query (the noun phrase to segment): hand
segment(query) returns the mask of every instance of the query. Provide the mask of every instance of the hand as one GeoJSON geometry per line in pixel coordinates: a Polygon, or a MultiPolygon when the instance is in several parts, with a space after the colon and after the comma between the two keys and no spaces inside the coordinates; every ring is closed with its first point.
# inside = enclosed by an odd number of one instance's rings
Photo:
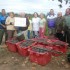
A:
{"type": "Polygon", "coordinates": [[[3,28],[6,28],[6,26],[2,24],[0,24],[3,28]]]}
{"type": "Polygon", "coordinates": [[[64,34],[64,31],[60,32],[63,34],[64,34]]]}
{"type": "Polygon", "coordinates": [[[10,26],[11,25],[14,23],[10,22],[10,26]]]}

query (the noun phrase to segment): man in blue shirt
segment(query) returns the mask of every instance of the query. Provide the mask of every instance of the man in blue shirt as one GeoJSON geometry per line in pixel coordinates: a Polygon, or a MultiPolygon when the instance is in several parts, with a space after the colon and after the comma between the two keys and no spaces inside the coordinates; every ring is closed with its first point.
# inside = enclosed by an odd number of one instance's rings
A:
{"type": "Polygon", "coordinates": [[[5,23],[7,17],[6,14],[5,9],[2,9],[0,17],[0,45],[1,45],[4,33],[5,33],[5,42],[6,40],[6,36],[7,36],[6,32],[6,28],[5,23]]]}

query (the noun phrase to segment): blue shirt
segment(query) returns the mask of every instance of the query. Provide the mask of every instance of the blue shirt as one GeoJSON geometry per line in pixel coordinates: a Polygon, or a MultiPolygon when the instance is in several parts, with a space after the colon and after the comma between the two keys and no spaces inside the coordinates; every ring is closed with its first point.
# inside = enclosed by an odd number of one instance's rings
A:
{"type": "MultiPolygon", "coordinates": [[[[7,16],[5,15],[6,16],[0,15],[0,24],[6,25],[5,24],[5,23],[7,16]]],[[[4,27],[0,25],[0,29],[4,29],[4,27]]]]}

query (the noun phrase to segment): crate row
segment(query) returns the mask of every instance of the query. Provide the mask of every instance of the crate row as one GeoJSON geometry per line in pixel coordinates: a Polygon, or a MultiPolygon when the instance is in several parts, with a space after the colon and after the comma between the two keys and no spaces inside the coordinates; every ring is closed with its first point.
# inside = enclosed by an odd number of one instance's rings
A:
{"type": "Polygon", "coordinates": [[[63,54],[64,53],[66,53],[67,49],[67,44],[63,42],[61,42],[63,43],[59,45],[55,45],[54,42],[58,42],[58,40],[53,39],[51,40],[46,37],[44,38],[40,38],[28,40],[24,40],[20,42],[14,39],[8,40],[6,43],[8,47],[8,50],[12,52],[17,52],[22,56],[26,56],[24,57],[29,56],[30,61],[33,62],[38,63],[36,64],[44,65],[48,64],[51,60],[51,57],[54,56],[59,56],[63,54]],[[54,44],[51,44],[52,43],[54,44]]]}

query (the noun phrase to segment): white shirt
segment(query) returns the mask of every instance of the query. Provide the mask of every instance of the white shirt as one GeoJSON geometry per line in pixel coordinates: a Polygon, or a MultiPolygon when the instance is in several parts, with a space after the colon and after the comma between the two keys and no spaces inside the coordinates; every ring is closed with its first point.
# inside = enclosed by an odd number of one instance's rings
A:
{"type": "Polygon", "coordinates": [[[57,17],[56,15],[51,15],[49,16],[48,14],[47,19],[53,19],[57,17]]]}
{"type": "Polygon", "coordinates": [[[39,17],[35,18],[32,18],[33,30],[34,31],[39,31],[39,27],[40,19],[39,17]]]}

